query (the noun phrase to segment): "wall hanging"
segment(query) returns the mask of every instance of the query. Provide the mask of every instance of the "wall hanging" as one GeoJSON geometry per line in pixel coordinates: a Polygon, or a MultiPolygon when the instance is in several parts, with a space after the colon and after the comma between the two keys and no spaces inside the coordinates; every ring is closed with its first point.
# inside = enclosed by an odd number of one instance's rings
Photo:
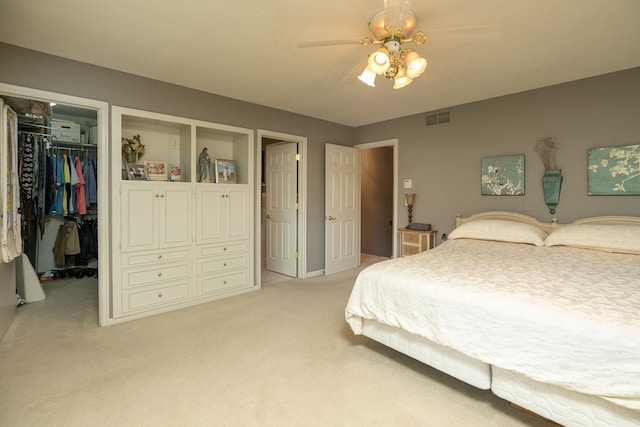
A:
{"type": "Polygon", "coordinates": [[[593,148],[588,150],[588,195],[640,195],[640,145],[627,145],[629,146],[593,148]]]}
{"type": "Polygon", "coordinates": [[[550,214],[555,214],[557,206],[559,202],[563,178],[560,170],[556,166],[556,155],[558,144],[555,137],[542,137],[535,146],[535,151],[539,154],[543,163],[545,170],[542,180],[544,199],[549,209],[550,214]]]}
{"type": "Polygon", "coordinates": [[[512,196],[525,194],[524,165],[524,155],[511,155],[513,156],[482,157],[481,195],[503,195],[512,196]]]}

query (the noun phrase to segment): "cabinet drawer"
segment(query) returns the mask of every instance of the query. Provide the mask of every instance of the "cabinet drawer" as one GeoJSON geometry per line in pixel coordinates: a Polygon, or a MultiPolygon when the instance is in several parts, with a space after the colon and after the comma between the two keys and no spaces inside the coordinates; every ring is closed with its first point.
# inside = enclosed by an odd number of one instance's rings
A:
{"type": "Polygon", "coordinates": [[[178,249],[155,251],[145,251],[141,253],[127,254],[123,254],[123,267],[130,267],[147,264],[162,262],[167,262],[187,260],[191,258],[191,248],[178,248],[178,249]]]}
{"type": "Polygon", "coordinates": [[[416,254],[420,252],[420,250],[419,246],[411,245],[404,245],[403,243],[402,248],[402,255],[412,255],[416,254]]]}
{"type": "Polygon", "coordinates": [[[198,288],[201,294],[206,294],[210,293],[223,292],[227,290],[245,287],[248,285],[247,274],[246,272],[239,272],[234,274],[226,275],[205,277],[198,280],[198,288]]]}
{"type": "Polygon", "coordinates": [[[413,233],[406,232],[402,233],[402,242],[405,243],[412,243],[416,244],[419,243],[420,239],[420,234],[414,233],[413,233]]]}
{"type": "Polygon", "coordinates": [[[247,251],[248,247],[247,241],[236,241],[221,245],[213,245],[199,246],[197,249],[197,257],[204,257],[217,255],[221,255],[229,253],[236,253],[243,252],[247,251]]]}
{"type": "Polygon", "coordinates": [[[236,257],[218,258],[213,258],[199,259],[197,262],[197,273],[198,275],[225,271],[238,268],[245,268],[248,266],[247,255],[244,254],[236,257]]]}
{"type": "Polygon", "coordinates": [[[152,289],[125,292],[123,295],[123,305],[124,311],[129,311],[174,303],[189,298],[189,282],[182,282],[160,287],[155,287],[152,289]]]}
{"type": "Polygon", "coordinates": [[[145,285],[163,281],[189,278],[191,275],[190,263],[164,264],[152,265],[145,267],[125,269],[122,272],[122,279],[123,287],[133,287],[145,285]]]}

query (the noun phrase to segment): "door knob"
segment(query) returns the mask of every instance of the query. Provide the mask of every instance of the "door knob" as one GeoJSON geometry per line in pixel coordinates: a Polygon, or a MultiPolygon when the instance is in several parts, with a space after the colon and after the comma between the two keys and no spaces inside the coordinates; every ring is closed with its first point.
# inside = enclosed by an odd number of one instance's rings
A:
{"type": "Polygon", "coordinates": [[[334,220],[337,218],[332,216],[330,216],[330,215],[325,218],[328,220],[334,220]]]}

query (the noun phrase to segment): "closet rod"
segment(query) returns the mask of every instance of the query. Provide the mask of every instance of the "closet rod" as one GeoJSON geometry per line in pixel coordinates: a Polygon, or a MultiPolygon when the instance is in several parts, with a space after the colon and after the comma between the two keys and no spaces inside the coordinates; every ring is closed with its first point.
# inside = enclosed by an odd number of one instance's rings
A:
{"type": "Polygon", "coordinates": [[[46,148],[48,149],[61,150],[66,150],[70,152],[73,151],[82,151],[86,152],[91,151],[95,151],[98,147],[90,146],[66,147],[65,147],[57,145],[52,145],[46,148]]]}

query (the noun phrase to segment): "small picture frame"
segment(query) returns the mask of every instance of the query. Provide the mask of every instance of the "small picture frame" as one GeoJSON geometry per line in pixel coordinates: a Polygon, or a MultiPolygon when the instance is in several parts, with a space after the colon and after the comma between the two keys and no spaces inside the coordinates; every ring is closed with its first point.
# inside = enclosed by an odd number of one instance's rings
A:
{"type": "Polygon", "coordinates": [[[145,164],[138,164],[126,163],[126,173],[128,180],[138,180],[145,181],[149,180],[145,164]]]}
{"type": "Polygon", "coordinates": [[[236,162],[233,160],[220,159],[216,159],[214,169],[215,167],[215,183],[237,183],[237,177],[236,162]]]}
{"type": "Polygon", "coordinates": [[[149,161],[145,161],[144,163],[149,180],[156,181],[167,181],[167,163],[163,162],[149,161]]]}
{"type": "Polygon", "coordinates": [[[169,167],[169,181],[175,182],[179,182],[183,180],[183,166],[180,164],[170,164],[169,167]]]}

